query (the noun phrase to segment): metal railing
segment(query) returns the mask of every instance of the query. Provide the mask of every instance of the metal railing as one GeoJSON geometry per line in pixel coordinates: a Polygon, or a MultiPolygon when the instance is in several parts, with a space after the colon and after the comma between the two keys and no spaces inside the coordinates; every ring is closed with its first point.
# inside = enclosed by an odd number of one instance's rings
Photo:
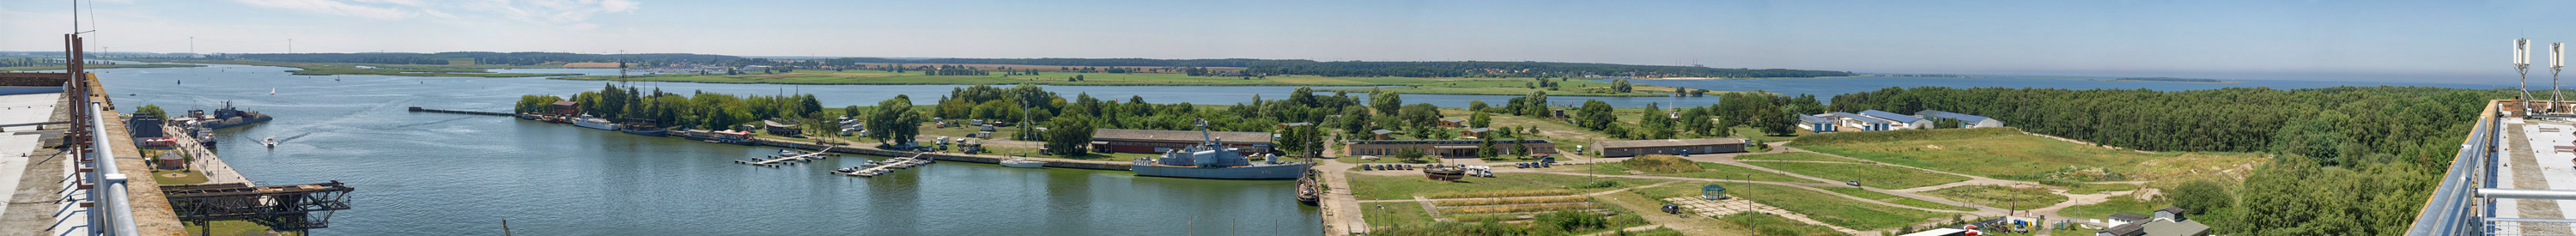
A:
{"type": "Polygon", "coordinates": [[[2491,102],[2484,110],[2472,131],[2431,196],[2408,231],[2406,235],[2421,236],[2487,235],[2495,228],[2486,221],[2494,215],[2494,209],[2490,206],[2492,198],[2478,197],[2478,189],[2493,189],[2496,177],[2493,173],[2501,124],[2496,102],[2491,102]]]}
{"type": "MultiPolygon", "coordinates": [[[[92,214],[94,218],[93,226],[105,225],[105,227],[91,227],[97,235],[140,235],[135,224],[126,182],[128,176],[119,172],[115,162],[116,158],[108,138],[105,126],[107,119],[98,112],[106,110],[102,102],[90,102],[86,108],[92,125],[88,126],[91,140],[89,153],[85,154],[95,169],[91,172],[92,182],[98,191],[89,191],[95,201],[90,212],[104,214],[92,214]]],[[[74,96],[88,96],[88,94],[78,94],[74,96]]]]}

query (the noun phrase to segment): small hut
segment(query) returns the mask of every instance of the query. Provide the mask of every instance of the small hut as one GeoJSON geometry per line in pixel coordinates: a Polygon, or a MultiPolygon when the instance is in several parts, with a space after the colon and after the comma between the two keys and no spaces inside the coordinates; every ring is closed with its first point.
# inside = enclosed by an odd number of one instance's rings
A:
{"type": "Polygon", "coordinates": [[[1702,188],[1703,191],[1702,198],[1708,200],[1719,200],[1728,199],[1729,197],[1725,195],[1725,188],[1714,184],[1707,185],[1702,188]]]}

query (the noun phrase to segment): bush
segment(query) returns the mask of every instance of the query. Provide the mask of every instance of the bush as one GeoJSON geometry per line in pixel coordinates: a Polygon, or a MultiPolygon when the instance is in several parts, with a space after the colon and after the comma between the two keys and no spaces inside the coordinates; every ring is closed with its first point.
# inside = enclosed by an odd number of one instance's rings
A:
{"type": "Polygon", "coordinates": [[[2196,213],[2221,208],[2230,207],[2234,200],[2232,196],[2222,184],[2208,180],[2197,180],[2184,183],[2165,191],[2171,193],[2167,196],[2176,207],[2186,209],[2196,213]]]}
{"type": "Polygon", "coordinates": [[[1584,212],[1567,210],[1536,215],[1533,221],[1535,227],[1548,227],[1559,231],[1572,232],[1579,232],[1583,230],[1605,228],[1608,223],[1604,216],[1584,212]]]}

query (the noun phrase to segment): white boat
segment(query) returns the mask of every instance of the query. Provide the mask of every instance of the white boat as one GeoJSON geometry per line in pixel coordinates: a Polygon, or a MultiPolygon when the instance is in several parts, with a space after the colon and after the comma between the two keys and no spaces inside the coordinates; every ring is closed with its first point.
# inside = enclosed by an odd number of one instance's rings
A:
{"type": "Polygon", "coordinates": [[[588,115],[582,115],[580,118],[567,120],[571,123],[580,127],[614,131],[619,130],[617,125],[605,119],[595,117],[588,115]]]}
{"type": "Polygon", "coordinates": [[[1008,167],[1025,168],[1042,168],[1046,162],[1021,159],[1010,159],[1006,160],[1000,161],[1000,165],[1008,167]]]}
{"type": "Polygon", "coordinates": [[[278,142],[273,138],[267,138],[262,141],[262,142],[265,146],[270,148],[274,148],[277,143],[278,145],[278,142]]]}

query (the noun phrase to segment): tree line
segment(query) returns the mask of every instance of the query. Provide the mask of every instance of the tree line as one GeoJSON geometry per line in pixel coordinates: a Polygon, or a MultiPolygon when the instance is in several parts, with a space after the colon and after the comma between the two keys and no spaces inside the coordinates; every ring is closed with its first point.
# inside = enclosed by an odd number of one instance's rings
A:
{"type": "MultiPolygon", "coordinates": [[[[573,101],[580,113],[621,122],[647,122],[669,127],[687,127],[714,130],[728,129],[732,126],[776,118],[798,119],[799,123],[816,123],[832,118],[812,94],[803,94],[778,96],[740,95],[698,92],[686,95],[663,92],[658,89],[646,91],[637,88],[609,85],[598,91],[586,91],[567,98],[549,95],[525,95],[514,105],[514,111],[523,113],[552,111],[552,103],[558,101],[573,101]]],[[[841,111],[844,115],[856,112],[855,107],[841,111]]]]}

